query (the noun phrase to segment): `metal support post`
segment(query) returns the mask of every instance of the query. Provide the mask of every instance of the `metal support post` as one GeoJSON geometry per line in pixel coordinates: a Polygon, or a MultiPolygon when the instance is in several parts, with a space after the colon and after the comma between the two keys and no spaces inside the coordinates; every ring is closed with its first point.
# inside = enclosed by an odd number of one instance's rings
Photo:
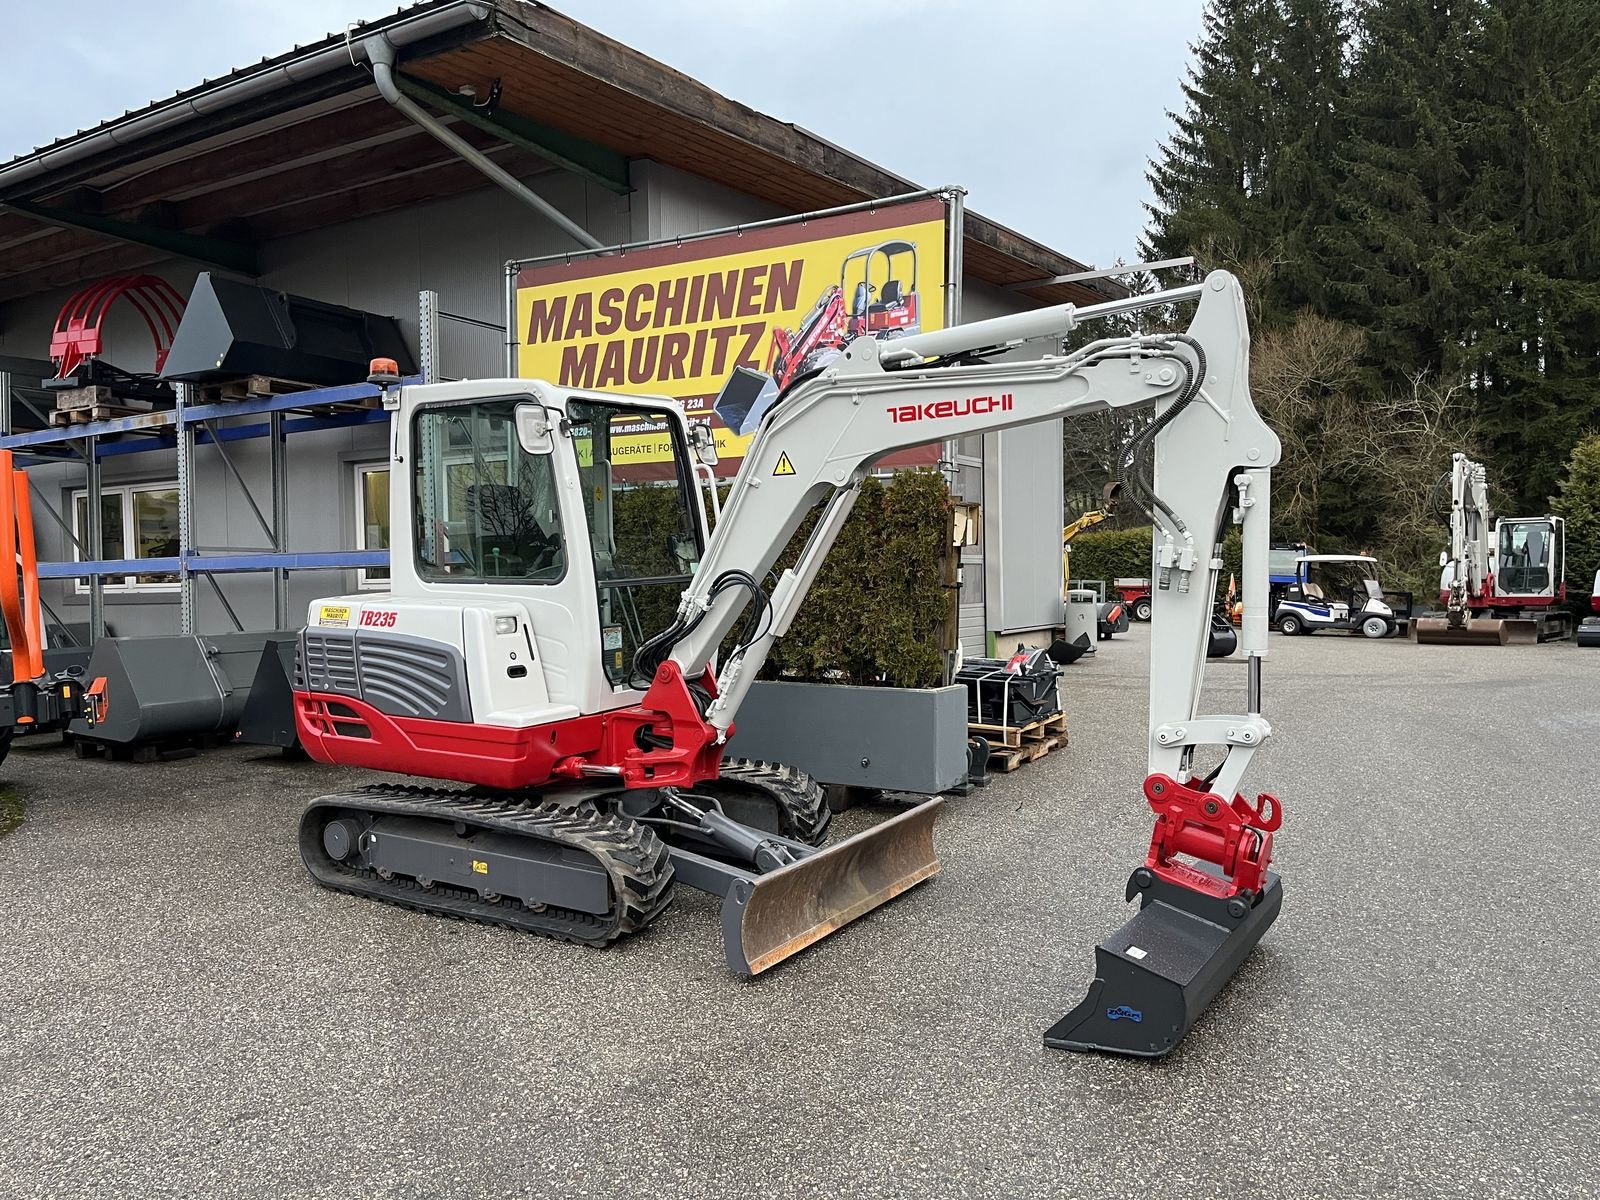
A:
{"type": "Polygon", "coordinates": [[[423,289],[419,294],[419,365],[423,383],[439,382],[438,348],[439,328],[439,298],[437,292],[423,289]]]}
{"type": "Polygon", "coordinates": [[[179,509],[179,533],[180,633],[190,636],[196,632],[196,607],[193,576],[187,563],[195,542],[192,495],[194,484],[194,429],[185,419],[185,411],[191,396],[191,385],[182,383],[176,387],[177,459],[177,474],[179,509]]]}
{"type": "MultiPolygon", "coordinates": [[[[271,475],[274,550],[281,554],[289,550],[287,458],[283,412],[272,412],[270,417],[271,475]]],[[[288,572],[283,566],[276,566],[273,570],[275,628],[282,629],[288,626],[289,597],[288,592],[288,572]]]]}
{"type": "MultiPolygon", "coordinates": [[[[98,438],[92,435],[85,439],[84,450],[87,476],[86,487],[86,522],[90,554],[96,559],[102,557],[104,541],[102,525],[100,462],[97,450],[98,438]]],[[[105,636],[103,576],[96,574],[89,576],[90,614],[90,644],[105,636]]],[[[124,552],[119,548],[119,557],[124,552]]]]}
{"type": "Polygon", "coordinates": [[[511,261],[506,264],[504,309],[506,318],[505,331],[505,373],[507,377],[518,378],[518,352],[519,338],[517,306],[517,286],[521,265],[516,261],[511,261]]]}

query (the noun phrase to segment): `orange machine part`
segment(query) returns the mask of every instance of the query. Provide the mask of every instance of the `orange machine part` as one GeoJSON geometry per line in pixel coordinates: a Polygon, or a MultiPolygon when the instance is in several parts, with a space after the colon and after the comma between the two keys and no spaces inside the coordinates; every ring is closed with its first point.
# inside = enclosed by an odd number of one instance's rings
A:
{"type": "Polygon", "coordinates": [[[29,623],[28,614],[38,611],[38,579],[31,516],[31,504],[26,473],[15,468],[11,451],[0,450],[0,608],[12,650],[13,682],[27,682],[43,674],[42,650],[29,623]]]}

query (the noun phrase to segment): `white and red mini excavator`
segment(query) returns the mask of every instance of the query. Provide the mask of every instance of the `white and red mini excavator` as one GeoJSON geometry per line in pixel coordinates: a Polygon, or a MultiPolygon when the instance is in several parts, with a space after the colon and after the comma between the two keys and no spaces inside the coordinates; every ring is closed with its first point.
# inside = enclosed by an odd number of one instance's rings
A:
{"type": "Polygon", "coordinates": [[[1517,518],[1497,517],[1489,504],[1486,468],[1463,453],[1453,453],[1449,481],[1451,496],[1449,548],[1440,554],[1440,599],[1446,615],[1412,623],[1418,643],[1481,645],[1529,644],[1571,637],[1573,617],[1566,607],[1565,520],[1553,515],[1517,518]]]}
{"type": "Polygon", "coordinates": [[[1274,921],[1282,888],[1268,868],[1280,811],[1271,796],[1248,802],[1239,791],[1249,761],[1271,733],[1260,709],[1260,665],[1266,653],[1269,479],[1280,445],[1249,401],[1246,314],[1235,278],[1215,272],[1201,284],[1084,309],[1066,305],[884,341],[864,337],[783,392],[763,416],[712,534],[695,473],[716,456],[710,432],[666,398],[574,390],[535,380],[482,380],[398,388],[392,370],[374,366],[392,416],[392,590],[316,601],[298,646],[295,707],[300,737],[313,758],[468,786],[374,786],[314,799],[303,816],[299,844],[310,873],[322,885],[419,909],[599,945],[644,928],[665,909],[674,881],[720,894],[726,960],[739,974],[759,973],[938,872],[931,831],[941,801],[933,800],[826,848],[827,813],[815,782],[793,769],[723,757],[738,712],[774,641],[785,634],[874,463],[895,450],[979,432],[1139,405],[1154,410],[1138,439],[1154,448],[1154,480],[1128,488],[1154,520],[1149,766],[1142,788],[1157,830],[1127,889],[1141,909],[1097,950],[1097,976],[1086,999],[1045,1036],[1053,1046],[1158,1056],[1173,1047],[1274,921]],[[1229,716],[1197,711],[1223,535],[1230,523],[1242,525],[1248,694],[1229,716]],[[1063,355],[1059,343],[1079,322],[1138,307],[1199,301],[1188,333],[1108,338],[1063,355]],[[808,511],[823,509],[796,563],[773,578],[769,573],[808,511]],[[1034,361],[987,361],[987,356],[1035,340],[1056,351],[1034,361]]]}

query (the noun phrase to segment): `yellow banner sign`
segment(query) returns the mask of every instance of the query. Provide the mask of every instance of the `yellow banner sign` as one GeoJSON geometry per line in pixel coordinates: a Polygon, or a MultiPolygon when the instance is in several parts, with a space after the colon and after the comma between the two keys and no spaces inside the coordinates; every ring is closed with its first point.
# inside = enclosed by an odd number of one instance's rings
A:
{"type": "MultiPolygon", "coordinates": [[[[942,200],[930,199],[616,255],[524,268],[517,282],[518,374],[563,386],[671,396],[683,402],[692,419],[711,422],[726,475],[733,473],[750,440],[751,407],[762,388],[782,388],[837,355],[858,336],[886,340],[943,327],[946,279],[946,210],[942,200]]],[[[616,432],[612,448],[619,462],[666,462],[672,458],[665,431],[616,432]]]]}

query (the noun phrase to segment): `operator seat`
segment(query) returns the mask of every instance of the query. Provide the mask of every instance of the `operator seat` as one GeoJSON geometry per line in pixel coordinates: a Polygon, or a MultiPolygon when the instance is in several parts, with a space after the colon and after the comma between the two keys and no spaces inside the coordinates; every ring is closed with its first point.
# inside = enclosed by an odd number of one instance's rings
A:
{"type": "Polygon", "coordinates": [[[879,306],[871,304],[871,286],[867,281],[863,281],[854,288],[851,312],[855,316],[859,316],[879,306]]]}
{"type": "Polygon", "coordinates": [[[901,280],[889,279],[884,284],[881,290],[878,302],[872,306],[875,311],[881,311],[900,306],[905,302],[901,280]]]}

